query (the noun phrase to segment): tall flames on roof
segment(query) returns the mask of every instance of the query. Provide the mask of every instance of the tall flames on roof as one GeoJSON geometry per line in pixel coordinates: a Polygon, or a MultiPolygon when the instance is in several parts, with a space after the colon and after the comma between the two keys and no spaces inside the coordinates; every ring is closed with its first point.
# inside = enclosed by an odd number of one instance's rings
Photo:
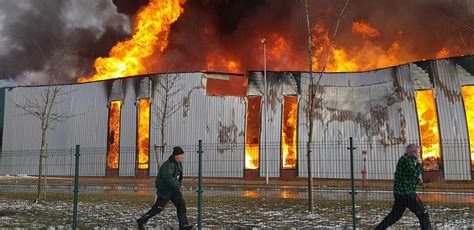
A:
{"type": "Polygon", "coordinates": [[[463,86],[462,89],[462,93],[463,95],[466,114],[468,129],[470,146],[471,158],[471,166],[474,171],[474,86],[463,86]]]}
{"type": "Polygon", "coordinates": [[[422,153],[423,164],[424,170],[439,170],[440,150],[440,141],[436,108],[434,100],[433,90],[420,90],[416,92],[416,105],[418,117],[420,133],[421,137],[422,153]]]}
{"type": "Polygon", "coordinates": [[[113,47],[109,54],[109,57],[100,57],[96,59],[95,64],[96,74],[90,77],[80,78],[78,82],[85,82],[101,80],[118,78],[146,73],[147,71],[144,63],[146,58],[157,52],[163,53],[168,45],[168,38],[172,23],[174,23],[183,12],[183,6],[186,0],[150,0],[149,4],[140,11],[135,18],[136,24],[134,28],[134,33],[131,39],[126,41],[120,42],[113,47]]]}
{"type": "MultiPolygon", "coordinates": [[[[219,21],[213,21],[213,15],[209,15],[205,5],[218,6],[228,3],[191,3],[186,6],[187,15],[184,11],[186,0],[150,0],[148,5],[142,8],[134,18],[133,36],[128,40],[120,42],[114,46],[107,57],[97,58],[95,62],[95,75],[79,78],[80,82],[103,80],[156,72],[208,71],[236,73],[263,68],[263,48],[260,42],[263,37],[267,39],[267,65],[269,70],[280,71],[306,71],[308,63],[304,40],[299,27],[289,25],[283,26],[288,20],[276,20],[272,23],[263,21],[246,24],[243,17],[241,27],[230,33],[222,32],[219,21]],[[202,6],[201,12],[195,12],[196,6],[202,6]],[[171,25],[176,26],[176,30],[171,31],[171,25]]],[[[313,41],[315,45],[313,55],[313,71],[338,72],[363,71],[387,67],[424,59],[432,59],[460,55],[463,49],[451,43],[441,44],[433,44],[431,49],[415,47],[420,44],[412,29],[406,28],[407,36],[402,29],[392,33],[393,28],[381,30],[366,20],[358,19],[351,22],[350,30],[341,28],[338,34],[333,39],[328,22],[316,21],[313,30],[313,41]]],[[[291,3],[281,1],[265,5],[270,8],[291,3]]],[[[251,3],[238,3],[243,6],[251,3]]]]}
{"type": "Polygon", "coordinates": [[[381,36],[381,32],[366,22],[358,21],[352,23],[352,32],[355,39],[358,35],[362,37],[362,43],[353,45],[349,47],[345,47],[335,44],[331,44],[331,40],[325,27],[319,23],[315,25],[313,43],[317,45],[313,57],[314,61],[313,68],[317,71],[323,71],[323,67],[326,66],[324,71],[331,72],[342,72],[361,71],[381,68],[401,64],[411,60],[416,60],[416,57],[404,51],[401,47],[399,40],[403,35],[402,31],[399,32],[397,37],[392,41],[390,47],[385,47],[375,41],[381,36]]]}

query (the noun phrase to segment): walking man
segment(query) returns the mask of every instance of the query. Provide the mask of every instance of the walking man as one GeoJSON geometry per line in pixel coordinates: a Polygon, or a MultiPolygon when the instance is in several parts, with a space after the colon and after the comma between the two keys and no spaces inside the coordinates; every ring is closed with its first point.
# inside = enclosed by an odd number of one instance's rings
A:
{"type": "Polygon", "coordinates": [[[186,214],[186,205],[181,191],[185,190],[181,184],[183,175],[182,162],[184,159],[184,151],[179,147],[174,147],[172,155],[169,158],[160,168],[155,183],[157,190],[157,198],[153,206],[147,213],[137,220],[137,222],[139,229],[145,229],[145,225],[149,219],[163,211],[169,200],[176,206],[179,225],[179,229],[192,229],[192,226],[188,225],[188,222],[186,214]]]}
{"type": "Polygon", "coordinates": [[[406,149],[406,152],[398,161],[395,174],[394,191],[394,203],[391,211],[375,229],[386,229],[400,219],[407,208],[416,215],[419,220],[422,230],[431,229],[431,226],[428,213],[423,205],[421,199],[416,194],[416,186],[422,171],[422,163],[420,153],[420,148],[414,144],[409,144],[406,149]]]}

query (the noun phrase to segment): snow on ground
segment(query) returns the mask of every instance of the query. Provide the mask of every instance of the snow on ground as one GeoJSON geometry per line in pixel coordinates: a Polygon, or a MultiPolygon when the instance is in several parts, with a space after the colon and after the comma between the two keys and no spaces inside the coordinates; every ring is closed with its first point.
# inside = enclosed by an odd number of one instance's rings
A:
{"type": "MultiPolygon", "coordinates": [[[[326,203],[317,201],[313,215],[307,212],[304,200],[272,199],[231,199],[214,197],[216,198],[206,198],[204,202],[203,226],[212,228],[217,227],[250,228],[330,228],[337,229],[351,227],[351,206],[346,202],[336,202],[326,203]]],[[[66,229],[71,225],[72,201],[50,201],[34,204],[31,201],[5,198],[0,196],[0,228],[33,228],[66,229]]],[[[148,204],[141,202],[131,202],[126,200],[100,200],[84,202],[79,202],[78,227],[93,229],[136,228],[135,220],[141,214],[145,213],[152,204],[148,204]]],[[[433,226],[439,229],[465,229],[474,227],[474,206],[448,206],[440,204],[430,204],[428,207],[433,226]]],[[[373,229],[390,210],[390,204],[369,203],[357,205],[357,226],[363,229],[373,229]]],[[[155,229],[177,227],[176,212],[174,207],[170,202],[164,212],[149,221],[147,226],[155,229]]],[[[418,228],[418,222],[415,216],[407,210],[401,220],[395,225],[393,229],[418,228]]],[[[188,205],[188,217],[191,223],[196,223],[197,213],[195,197],[185,199],[192,201],[188,205]]]]}
{"type": "Polygon", "coordinates": [[[5,179],[20,178],[36,178],[38,177],[32,176],[30,176],[26,174],[22,174],[12,175],[7,174],[3,175],[0,175],[0,179],[5,179]]]}

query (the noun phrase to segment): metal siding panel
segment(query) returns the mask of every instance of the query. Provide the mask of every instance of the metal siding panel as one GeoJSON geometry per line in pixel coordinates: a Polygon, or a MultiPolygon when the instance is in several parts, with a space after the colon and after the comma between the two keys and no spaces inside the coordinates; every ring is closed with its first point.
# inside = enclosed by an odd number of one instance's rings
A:
{"type": "Polygon", "coordinates": [[[67,111],[71,114],[78,115],[62,123],[58,123],[54,132],[49,132],[48,140],[51,140],[48,148],[62,149],[73,148],[78,144],[83,148],[97,148],[101,147],[106,148],[107,138],[107,102],[104,83],[90,83],[90,84],[68,85],[66,90],[72,93],[70,97],[65,98],[65,101],[57,107],[62,111],[67,111]]]}
{"type": "MultiPolygon", "coordinates": [[[[283,92],[282,76],[277,73],[267,73],[267,88],[268,92],[267,96],[268,100],[266,118],[262,110],[262,123],[265,118],[267,123],[262,124],[262,128],[261,139],[263,144],[266,139],[266,151],[267,159],[265,159],[265,146],[261,146],[260,175],[262,177],[266,177],[268,171],[268,177],[273,178],[280,176],[281,160],[281,156],[282,114],[283,92]]],[[[262,109],[265,109],[264,105],[262,109]]]]}
{"type": "Polygon", "coordinates": [[[401,111],[399,114],[403,115],[403,119],[406,121],[406,125],[407,139],[412,141],[420,139],[419,134],[418,120],[416,112],[415,93],[415,88],[414,83],[412,78],[409,64],[403,65],[396,68],[396,77],[397,83],[400,87],[403,100],[400,104],[401,111]]]}
{"type": "MultiPolygon", "coordinates": [[[[203,163],[204,170],[203,175],[207,177],[243,177],[244,149],[231,145],[224,149],[219,142],[219,120],[223,126],[236,126],[236,143],[244,143],[245,102],[243,98],[235,97],[221,97],[207,96],[205,89],[201,88],[202,82],[202,73],[187,73],[185,74],[179,74],[180,84],[184,87],[176,96],[172,98],[173,102],[183,104],[183,101],[189,101],[189,108],[182,107],[174,114],[170,118],[166,128],[165,141],[170,148],[176,145],[184,146],[187,153],[185,162],[183,164],[185,176],[197,176],[197,144],[199,139],[202,139],[204,144],[203,163]]],[[[152,145],[160,145],[159,129],[156,126],[156,118],[155,120],[155,127],[152,131],[151,140],[152,145]]],[[[155,91],[153,101],[154,105],[159,105],[161,95],[155,91]]],[[[156,156],[152,156],[152,165],[150,173],[156,173],[156,156]]],[[[170,150],[165,153],[165,161],[171,152],[170,150]]],[[[156,117],[156,108],[152,111],[156,117]]]]}
{"type": "Polygon", "coordinates": [[[469,143],[467,139],[468,132],[465,114],[456,67],[451,59],[431,61],[432,72],[435,85],[435,93],[440,133],[443,163],[445,179],[450,180],[466,180],[471,179],[471,175],[469,143]]]}
{"type": "MultiPolygon", "coordinates": [[[[365,73],[338,74],[336,79],[324,79],[325,91],[323,95],[325,108],[322,115],[323,120],[316,121],[313,139],[314,143],[313,156],[313,176],[328,178],[350,178],[349,162],[348,141],[350,136],[354,137],[356,147],[358,147],[354,156],[356,178],[361,178],[360,171],[363,166],[362,150],[367,150],[366,170],[370,179],[392,179],[397,160],[403,153],[404,144],[393,144],[387,147],[381,143],[381,134],[387,135],[391,134],[395,137],[400,137],[403,120],[409,128],[405,130],[406,138],[412,138],[417,139],[418,133],[416,116],[413,97],[413,84],[410,78],[409,66],[404,66],[365,73]],[[340,121],[332,120],[327,107],[338,110],[347,110],[362,114],[369,121],[375,118],[369,112],[371,106],[379,105],[386,106],[388,118],[372,141],[367,138],[367,134],[360,124],[350,120],[340,121]],[[396,82],[402,90],[407,87],[400,102],[389,104],[385,97],[397,94],[395,84],[396,82]],[[350,80],[351,87],[349,87],[349,80],[341,84],[343,75],[349,75],[345,78],[350,80]],[[408,113],[401,116],[400,111],[407,111],[408,113]],[[386,128],[387,124],[390,129],[386,128]]],[[[307,128],[304,124],[305,120],[304,113],[301,105],[299,118],[301,119],[299,133],[300,146],[299,161],[299,176],[307,177],[306,151],[307,128]]],[[[302,74],[303,95],[307,95],[307,86],[309,82],[309,74],[302,74]]]]}
{"type": "Polygon", "coordinates": [[[124,99],[122,103],[121,111],[120,130],[120,146],[119,169],[119,176],[135,176],[136,147],[137,123],[137,111],[136,100],[135,83],[139,80],[134,78],[124,79],[123,83],[125,84],[125,95],[124,99]]]}
{"type": "Polygon", "coordinates": [[[41,90],[40,86],[35,88],[14,88],[6,91],[5,121],[3,133],[3,142],[2,151],[29,150],[40,149],[40,121],[35,117],[23,115],[24,111],[17,107],[16,107],[15,103],[22,105],[26,103],[26,98],[33,98],[40,95],[41,90]],[[36,130],[38,131],[31,131],[36,130]]]}
{"type": "MultiPolygon", "coordinates": [[[[321,85],[334,86],[356,86],[354,87],[360,86],[376,84],[383,83],[391,80],[390,75],[388,74],[391,70],[391,68],[383,69],[365,72],[347,73],[323,73],[322,76],[323,76],[320,82],[321,85]]],[[[319,77],[320,73],[314,73],[315,77],[316,82],[319,77]]],[[[304,74],[309,77],[307,73],[304,74]]]]}
{"type": "MultiPolygon", "coordinates": [[[[72,85],[59,86],[66,92],[70,92],[70,96],[64,96],[62,101],[58,106],[58,111],[66,111],[77,116],[60,123],[53,124],[54,129],[47,132],[48,149],[65,149],[74,148],[78,144],[83,148],[106,148],[107,112],[107,105],[104,82],[72,85]]],[[[16,107],[13,102],[21,103],[25,103],[27,98],[38,98],[46,87],[19,87],[7,91],[5,122],[3,151],[38,150],[40,147],[40,136],[39,119],[29,116],[21,116],[22,110],[16,107]],[[37,131],[32,132],[32,128],[37,131]]],[[[86,173],[92,176],[104,175],[105,169],[95,168],[87,171],[81,169],[81,174],[86,173]]],[[[103,157],[97,154],[90,157],[91,159],[81,161],[81,165],[86,164],[89,160],[94,163],[100,162],[103,157]]],[[[58,171],[51,171],[52,174],[69,175],[68,169],[58,169],[58,171]]],[[[18,171],[37,173],[33,166],[33,170],[25,171],[19,168],[18,171]]],[[[51,158],[52,163],[57,159],[51,158]]],[[[32,164],[37,164],[37,162],[29,162],[32,164]]]]}

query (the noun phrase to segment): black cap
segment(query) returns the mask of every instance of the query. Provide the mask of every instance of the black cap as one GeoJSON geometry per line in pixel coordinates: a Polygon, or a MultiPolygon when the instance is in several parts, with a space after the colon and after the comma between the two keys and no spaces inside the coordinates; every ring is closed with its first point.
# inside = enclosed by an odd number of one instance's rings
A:
{"type": "Polygon", "coordinates": [[[174,156],[184,154],[184,152],[181,147],[177,146],[173,148],[173,152],[172,155],[174,156]]]}

